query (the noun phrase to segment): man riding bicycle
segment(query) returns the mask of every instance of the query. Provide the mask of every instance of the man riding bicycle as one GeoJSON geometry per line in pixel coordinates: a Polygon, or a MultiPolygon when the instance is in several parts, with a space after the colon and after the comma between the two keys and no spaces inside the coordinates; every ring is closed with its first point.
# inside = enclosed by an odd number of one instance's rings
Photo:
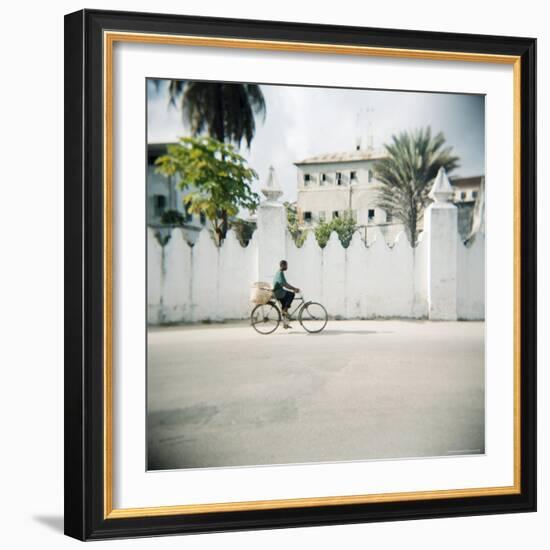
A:
{"type": "Polygon", "coordinates": [[[281,304],[283,319],[283,325],[285,329],[292,328],[289,324],[288,319],[288,310],[294,298],[296,293],[300,292],[299,288],[290,285],[286,280],[284,273],[288,268],[288,264],[286,260],[280,260],[280,268],[274,276],[273,285],[273,293],[275,297],[281,304]]]}

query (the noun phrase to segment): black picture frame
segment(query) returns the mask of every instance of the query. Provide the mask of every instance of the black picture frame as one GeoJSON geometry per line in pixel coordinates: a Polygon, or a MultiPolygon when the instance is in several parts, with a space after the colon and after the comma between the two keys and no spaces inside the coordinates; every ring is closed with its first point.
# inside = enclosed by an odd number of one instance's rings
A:
{"type": "Polygon", "coordinates": [[[305,526],[536,511],[536,347],[537,310],[536,269],[536,39],[527,38],[336,26],[141,13],[84,10],[65,16],[65,409],[65,534],[81,540],[305,526]],[[517,56],[521,67],[520,188],[520,376],[519,380],[520,426],[521,490],[516,494],[305,507],[114,518],[105,517],[104,452],[104,404],[106,399],[104,381],[104,223],[103,164],[104,138],[103,115],[103,34],[105,30],[131,32],[293,42],[431,51],[517,56]]]}

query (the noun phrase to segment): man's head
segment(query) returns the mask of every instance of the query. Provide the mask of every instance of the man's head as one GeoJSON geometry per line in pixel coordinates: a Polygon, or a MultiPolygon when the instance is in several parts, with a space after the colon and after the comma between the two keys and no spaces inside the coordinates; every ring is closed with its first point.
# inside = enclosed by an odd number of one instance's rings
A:
{"type": "Polygon", "coordinates": [[[280,264],[280,270],[282,271],[286,271],[288,266],[288,265],[286,260],[281,260],[279,266],[280,264]]]}

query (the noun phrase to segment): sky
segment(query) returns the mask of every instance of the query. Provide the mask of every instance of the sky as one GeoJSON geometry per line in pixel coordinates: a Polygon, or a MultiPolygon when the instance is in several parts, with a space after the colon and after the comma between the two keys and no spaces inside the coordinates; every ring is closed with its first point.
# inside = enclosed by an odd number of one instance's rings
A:
{"type": "MultiPolygon", "coordinates": [[[[377,149],[390,142],[392,135],[427,126],[431,127],[433,135],[441,131],[456,155],[460,158],[460,165],[451,175],[470,176],[485,174],[485,118],[484,95],[474,95],[419,92],[270,85],[261,85],[266,104],[266,117],[256,117],[256,132],[249,150],[243,140],[240,151],[260,178],[254,185],[254,190],[259,191],[266,182],[270,166],[274,167],[277,180],[284,193],[283,200],[296,200],[297,170],[293,163],[318,154],[354,151],[359,138],[364,146],[370,143],[377,149]]],[[[169,105],[167,87],[168,81],[162,81],[158,88],[149,80],[147,90],[148,142],[171,142],[190,134],[179,109],[169,105]]]]}

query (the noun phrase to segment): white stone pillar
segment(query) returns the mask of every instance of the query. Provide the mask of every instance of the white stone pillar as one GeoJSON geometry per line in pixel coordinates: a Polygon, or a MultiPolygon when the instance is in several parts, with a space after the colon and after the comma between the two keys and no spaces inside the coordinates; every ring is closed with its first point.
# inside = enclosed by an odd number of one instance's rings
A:
{"type": "Polygon", "coordinates": [[[457,320],[457,252],[458,240],[457,207],[452,203],[453,191],[444,168],[440,168],[429,196],[435,201],[426,210],[424,216],[424,230],[423,241],[427,239],[427,274],[428,316],[430,320],[457,320]]]}
{"type": "Polygon", "coordinates": [[[257,248],[258,252],[257,263],[257,280],[271,283],[274,275],[278,269],[280,260],[286,259],[286,228],[287,224],[285,207],[279,200],[283,193],[278,184],[275,177],[274,168],[270,167],[269,175],[267,183],[261,190],[266,198],[260,203],[257,213],[257,248]]]}

